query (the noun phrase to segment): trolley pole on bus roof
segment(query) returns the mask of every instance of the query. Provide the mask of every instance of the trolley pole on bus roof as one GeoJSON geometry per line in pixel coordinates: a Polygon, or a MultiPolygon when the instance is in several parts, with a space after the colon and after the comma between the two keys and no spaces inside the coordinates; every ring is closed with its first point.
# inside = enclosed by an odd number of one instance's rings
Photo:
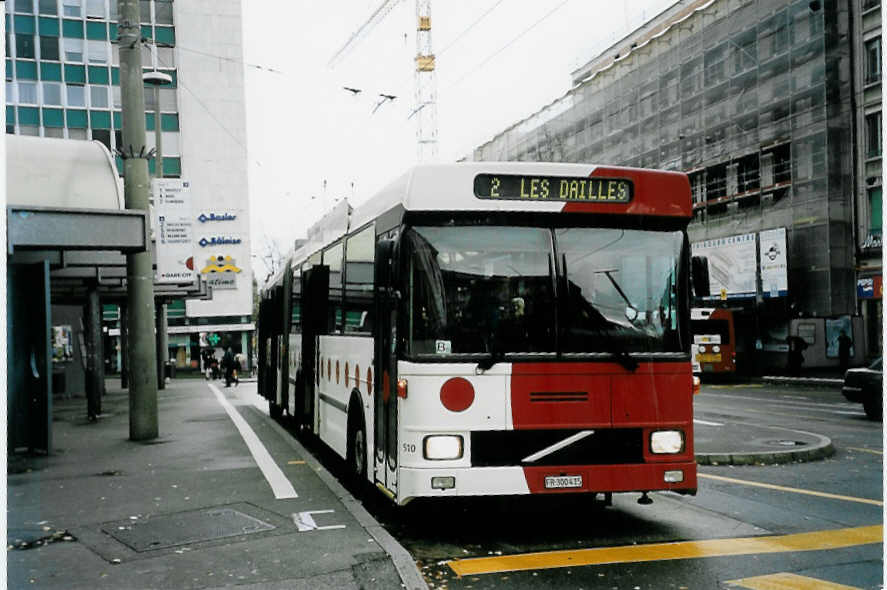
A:
{"type": "MultiPolygon", "coordinates": [[[[158,437],[157,380],[157,362],[155,349],[153,275],[151,251],[127,254],[127,291],[130,385],[129,389],[130,439],[136,441],[148,440],[158,437]]],[[[118,31],[120,54],[120,82],[122,99],[123,145],[120,150],[124,164],[124,192],[126,208],[148,211],[150,190],[145,125],[145,105],[141,51],[140,6],[139,0],[111,0],[118,2],[118,31]]]]}

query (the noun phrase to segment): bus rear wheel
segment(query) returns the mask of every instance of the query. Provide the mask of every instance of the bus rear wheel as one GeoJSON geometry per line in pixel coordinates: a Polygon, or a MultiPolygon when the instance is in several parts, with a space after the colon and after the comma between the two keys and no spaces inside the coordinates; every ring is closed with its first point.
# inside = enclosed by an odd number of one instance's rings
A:
{"type": "Polygon", "coordinates": [[[283,407],[270,400],[269,401],[269,413],[271,418],[278,420],[282,417],[283,411],[283,407]]]}
{"type": "Polygon", "coordinates": [[[863,405],[867,418],[871,420],[882,421],[883,419],[883,414],[882,401],[880,392],[875,393],[870,393],[864,401],[863,405]]]}

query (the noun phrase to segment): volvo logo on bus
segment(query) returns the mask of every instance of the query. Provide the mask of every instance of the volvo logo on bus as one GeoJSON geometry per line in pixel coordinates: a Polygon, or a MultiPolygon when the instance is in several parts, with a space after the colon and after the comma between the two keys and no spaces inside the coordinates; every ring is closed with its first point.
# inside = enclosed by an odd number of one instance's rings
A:
{"type": "Polygon", "coordinates": [[[629,203],[633,197],[634,188],[632,180],[616,178],[543,176],[496,174],[478,174],[474,180],[474,194],[478,199],[503,200],[618,203],[629,203]]]}

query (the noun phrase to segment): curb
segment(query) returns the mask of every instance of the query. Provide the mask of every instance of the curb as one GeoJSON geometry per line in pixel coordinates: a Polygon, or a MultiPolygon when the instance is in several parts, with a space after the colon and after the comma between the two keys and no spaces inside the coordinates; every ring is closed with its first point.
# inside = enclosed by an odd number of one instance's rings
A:
{"type": "Polygon", "coordinates": [[[409,590],[428,590],[428,586],[418,568],[415,562],[407,551],[350,493],[296,438],[276,421],[269,418],[269,422],[282,438],[299,453],[325,484],[342,503],[348,511],[390,557],[401,580],[405,589],[409,590]]]}
{"type": "Polygon", "coordinates": [[[830,439],[824,436],[808,432],[776,427],[772,428],[806,435],[818,439],[816,443],[804,449],[796,450],[738,453],[697,453],[695,457],[698,465],[767,465],[797,462],[809,462],[826,458],[832,456],[836,451],[830,439]]]}
{"type": "Polygon", "coordinates": [[[766,383],[770,383],[778,385],[803,385],[827,388],[835,388],[840,389],[843,385],[843,379],[833,378],[796,377],[772,376],[763,376],[761,379],[766,383]]]}

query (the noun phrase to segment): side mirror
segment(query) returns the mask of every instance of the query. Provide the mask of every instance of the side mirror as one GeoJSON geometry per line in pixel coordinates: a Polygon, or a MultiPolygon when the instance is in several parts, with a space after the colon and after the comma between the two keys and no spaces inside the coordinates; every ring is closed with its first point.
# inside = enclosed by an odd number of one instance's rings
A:
{"type": "Polygon", "coordinates": [[[710,296],[710,288],[708,262],[707,257],[697,256],[691,257],[691,279],[694,295],[697,297],[705,297],[710,296]]]}
{"type": "Polygon", "coordinates": [[[396,275],[395,271],[396,265],[396,241],[391,239],[382,239],[377,242],[375,251],[374,280],[377,293],[382,293],[395,296],[396,275]]]}

